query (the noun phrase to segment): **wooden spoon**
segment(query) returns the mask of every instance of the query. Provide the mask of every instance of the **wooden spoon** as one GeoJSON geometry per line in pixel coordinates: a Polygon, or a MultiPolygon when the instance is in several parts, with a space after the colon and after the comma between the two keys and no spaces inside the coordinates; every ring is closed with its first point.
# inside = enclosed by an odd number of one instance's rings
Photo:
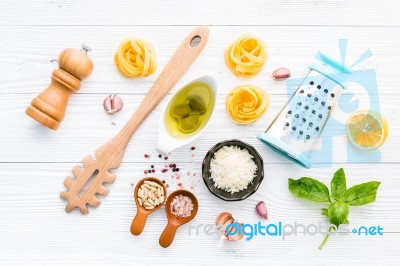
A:
{"type": "Polygon", "coordinates": [[[149,178],[144,178],[139,181],[136,186],[134,192],[134,197],[136,204],[137,208],[137,212],[131,224],[130,230],[133,235],[137,235],[141,234],[144,228],[148,215],[149,215],[162,207],[164,204],[162,203],[150,210],[146,209],[142,206],[140,206],[138,199],[138,191],[141,186],[146,180],[154,182],[160,185],[164,190],[164,197],[166,197],[167,193],[166,187],[165,186],[162,182],[162,181],[157,178],[153,177],[147,177],[149,178]]]}
{"type": "Polygon", "coordinates": [[[177,190],[170,194],[166,202],[166,212],[168,220],[168,224],[162,233],[159,240],[159,244],[164,248],[169,247],[173,241],[176,232],[179,226],[187,223],[193,219],[196,215],[198,210],[198,202],[196,197],[190,192],[186,190],[177,190]],[[179,195],[186,196],[190,198],[193,204],[193,209],[190,216],[185,218],[179,218],[175,216],[171,213],[171,209],[170,205],[174,198],[179,195]]]}
{"type": "Polygon", "coordinates": [[[204,48],[208,40],[209,32],[208,27],[197,27],[186,37],[168,62],[153,86],[123,129],[112,139],[96,150],[96,158],[95,159],[88,155],[83,159],[84,169],[77,165],[72,170],[76,178],[66,177],[63,184],[69,189],[60,193],[61,198],[68,200],[65,210],[69,213],[75,208],[79,208],[82,214],[88,214],[88,205],[95,208],[100,205],[100,201],[97,197],[97,194],[105,196],[109,191],[102,183],[113,183],[115,179],[115,175],[109,172],[110,169],[118,168],[121,164],[124,153],[131,138],[136,131],[145,119],[176,83],[195,60],[204,48]]]}

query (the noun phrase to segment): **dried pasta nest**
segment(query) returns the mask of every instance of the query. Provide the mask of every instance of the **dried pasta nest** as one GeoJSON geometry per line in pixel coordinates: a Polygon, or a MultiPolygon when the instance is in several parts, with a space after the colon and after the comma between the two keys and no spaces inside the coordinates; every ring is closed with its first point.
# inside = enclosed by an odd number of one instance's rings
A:
{"type": "Polygon", "coordinates": [[[237,87],[230,91],[226,97],[226,108],[229,115],[231,119],[235,122],[239,124],[249,124],[255,121],[259,118],[265,113],[268,108],[269,104],[269,98],[266,92],[261,88],[255,86],[249,85],[243,85],[237,87]]]}
{"type": "Polygon", "coordinates": [[[141,39],[132,38],[128,38],[122,41],[114,57],[114,62],[116,66],[120,73],[128,77],[133,77],[135,78],[148,76],[154,73],[156,69],[156,55],[153,47],[150,43],[146,41],[141,39]]]}
{"type": "Polygon", "coordinates": [[[266,61],[267,57],[267,51],[264,43],[256,37],[249,35],[243,35],[236,40],[233,44],[229,45],[225,51],[225,61],[227,65],[232,71],[235,75],[248,78],[257,75],[262,69],[266,61]]]}

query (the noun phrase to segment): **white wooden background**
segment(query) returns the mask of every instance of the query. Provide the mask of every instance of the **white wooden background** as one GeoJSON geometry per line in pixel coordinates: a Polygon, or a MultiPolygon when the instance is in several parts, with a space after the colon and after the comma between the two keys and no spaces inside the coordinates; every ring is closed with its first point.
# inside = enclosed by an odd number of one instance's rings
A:
{"type": "Polygon", "coordinates": [[[72,0],[1,0],[0,8],[0,265],[168,265],[376,265],[399,265],[400,219],[400,155],[400,88],[398,72],[400,68],[400,4],[397,0],[363,1],[333,0],[304,1],[292,0],[201,1],[123,0],[108,1],[72,0]],[[59,192],[64,190],[63,181],[73,166],[119,131],[148,91],[170,56],[183,38],[195,25],[209,25],[211,33],[209,43],[202,54],[175,88],[202,74],[210,73],[218,77],[220,93],[216,113],[209,128],[194,144],[197,148],[194,160],[188,145],[173,152],[169,161],[199,172],[202,158],[211,146],[221,140],[238,138],[255,146],[264,158],[266,176],[258,192],[244,202],[228,203],[211,196],[201,181],[195,188],[201,206],[193,224],[212,223],[219,212],[228,211],[245,222],[257,222],[254,207],[259,200],[266,200],[271,221],[312,223],[327,222],[320,214],[321,205],[298,200],[287,191],[287,178],[305,175],[318,177],[328,184],[332,173],[341,166],[345,167],[349,185],[375,179],[382,182],[376,203],[351,210],[349,219],[352,225],[380,225],[386,233],[381,237],[332,236],[322,252],[317,248],[323,237],[319,235],[290,237],[285,240],[269,237],[229,244],[223,249],[215,248],[219,237],[206,235],[188,236],[188,226],[181,227],[171,248],[163,249],[158,245],[158,238],[166,223],[164,209],[150,216],[143,235],[133,238],[128,229],[136,210],[132,196],[133,184],[143,176],[143,165],[162,165],[155,155],[158,121],[161,107],[156,108],[131,141],[120,168],[115,171],[117,178],[109,195],[103,199],[100,207],[84,217],[77,210],[70,214],[64,212],[65,202],[59,198],[59,192]],[[390,124],[390,135],[382,150],[382,164],[347,164],[343,157],[346,152],[346,138],[338,138],[332,168],[302,169],[277,156],[256,140],[255,135],[266,128],[287,99],[285,84],[271,81],[269,74],[280,65],[290,68],[295,78],[306,74],[308,64],[319,49],[336,44],[338,38],[349,38],[352,51],[363,51],[369,47],[374,51],[382,112],[390,124]],[[23,114],[31,99],[47,86],[51,71],[58,66],[54,60],[64,47],[78,47],[83,42],[94,48],[90,55],[95,64],[94,74],[83,84],[82,90],[71,99],[65,120],[58,132],[51,132],[23,114]],[[268,42],[269,55],[268,62],[259,76],[250,80],[235,78],[223,63],[223,51],[226,45],[243,33],[253,33],[268,42]],[[157,51],[158,71],[149,78],[134,80],[125,78],[118,74],[112,62],[113,54],[121,40],[129,35],[149,40],[157,51]],[[271,105],[266,115],[250,127],[235,126],[228,118],[224,108],[225,94],[235,85],[250,83],[265,88],[270,95],[271,105]],[[121,95],[125,104],[123,111],[110,118],[102,109],[102,100],[112,91],[121,95]],[[143,159],[144,152],[154,154],[150,160],[143,159]]]}

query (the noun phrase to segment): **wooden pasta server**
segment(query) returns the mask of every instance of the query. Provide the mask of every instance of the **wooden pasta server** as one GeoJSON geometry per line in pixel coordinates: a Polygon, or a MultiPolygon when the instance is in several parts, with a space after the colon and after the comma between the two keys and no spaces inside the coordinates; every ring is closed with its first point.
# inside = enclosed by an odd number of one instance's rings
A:
{"type": "Polygon", "coordinates": [[[129,142],[134,133],[149,114],[153,110],[176,83],[195,60],[206,45],[209,35],[209,31],[207,27],[198,27],[189,34],[183,41],[171,58],[147,95],[123,129],[112,139],[96,150],[96,160],[89,155],[83,159],[84,167],[76,166],[72,169],[75,177],[68,177],[63,181],[68,190],[60,193],[60,197],[67,200],[68,202],[65,208],[66,212],[70,212],[75,208],[79,208],[82,214],[88,214],[88,205],[95,208],[100,205],[100,201],[95,194],[107,195],[109,190],[102,184],[107,183],[113,183],[115,179],[115,175],[111,174],[108,170],[120,167],[124,153],[129,142]],[[92,176],[93,178],[83,191],[81,191],[92,176]]]}

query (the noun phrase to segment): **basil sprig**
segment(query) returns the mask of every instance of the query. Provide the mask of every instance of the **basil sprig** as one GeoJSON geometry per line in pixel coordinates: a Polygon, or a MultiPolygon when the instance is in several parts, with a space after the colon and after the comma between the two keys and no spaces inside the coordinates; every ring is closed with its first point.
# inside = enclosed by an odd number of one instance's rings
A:
{"type": "MultiPolygon", "coordinates": [[[[336,171],[331,181],[331,195],[327,186],[321,182],[315,179],[307,177],[303,177],[297,180],[291,179],[288,180],[289,185],[289,189],[296,197],[317,202],[324,202],[329,203],[328,208],[323,208],[321,214],[325,216],[329,219],[330,224],[335,225],[330,227],[329,231],[335,230],[337,228],[342,224],[349,224],[348,218],[350,206],[361,206],[375,201],[377,192],[380,182],[375,181],[359,184],[347,189],[345,173],[342,167],[336,171]]],[[[329,233],[328,232],[319,248],[322,249],[329,237],[329,233]]]]}

